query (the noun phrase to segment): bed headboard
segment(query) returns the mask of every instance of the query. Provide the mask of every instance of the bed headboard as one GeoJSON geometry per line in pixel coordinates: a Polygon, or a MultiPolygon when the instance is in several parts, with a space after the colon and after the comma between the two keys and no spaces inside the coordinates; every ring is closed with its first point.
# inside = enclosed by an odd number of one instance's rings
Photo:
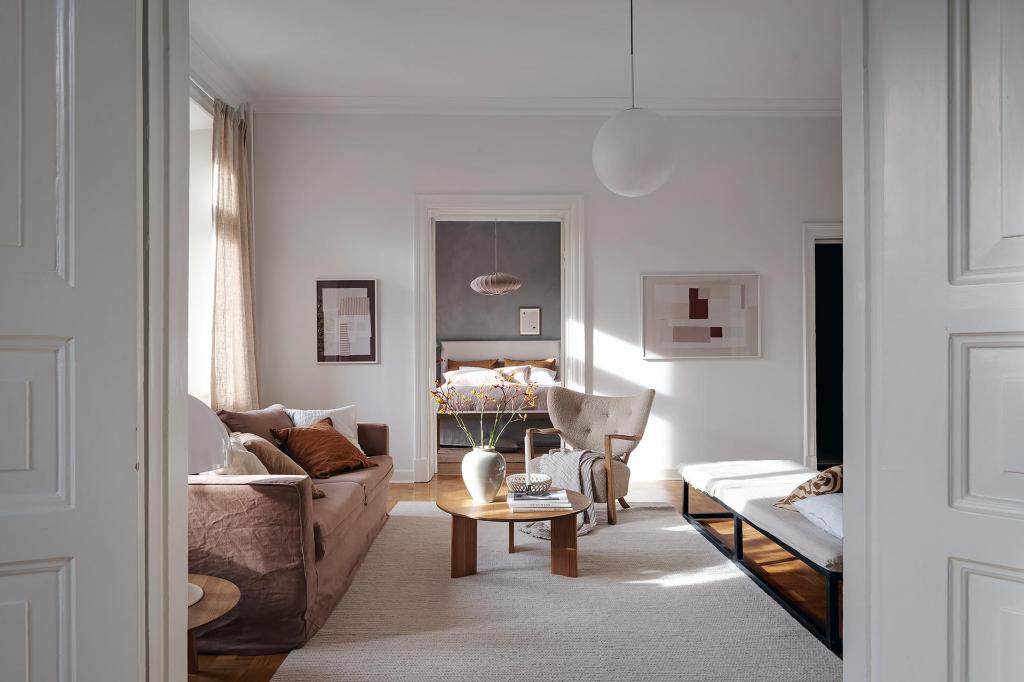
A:
{"type": "Polygon", "coordinates": [[[440,359],[471,360],[493,358],[504,359],[502,358],[528,360],[555,358],[559,369],[561,365],[560,356],[560,340],[514,340],[480,341],[441,341],[440,359]]]}

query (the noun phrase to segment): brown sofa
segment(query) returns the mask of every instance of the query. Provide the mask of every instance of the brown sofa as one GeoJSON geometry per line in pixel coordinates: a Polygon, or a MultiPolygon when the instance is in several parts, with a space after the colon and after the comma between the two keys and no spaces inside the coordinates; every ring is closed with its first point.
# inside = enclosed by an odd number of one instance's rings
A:
{"type": "Polygon", "coordinates": [[[350,585],[361,562],[387,518],[388,484],[393,474],[393,462],[388,453],[388,428],[382,424],[359,424],[358,440],[368,456],[378,466],[315,481],[327,497],[313,500],[310,478],[298,476],[189,476],[189,571],[229,579],[240,588],[241,602],[223,618],[197,630],[199,652],[255,655],[283,652],[303,645],[324,623],[350,585]]]}

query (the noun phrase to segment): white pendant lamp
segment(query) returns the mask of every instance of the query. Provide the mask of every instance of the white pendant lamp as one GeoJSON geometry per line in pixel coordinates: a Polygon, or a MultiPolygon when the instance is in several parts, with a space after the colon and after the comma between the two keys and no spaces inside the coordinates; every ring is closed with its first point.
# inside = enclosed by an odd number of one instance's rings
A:
{"type": "Polygon", "coordinates": [[[471,288],[478,293],[488,296],[498,296],[507,294],[517,290],[522,286],[522,282],[515,276],[498,270],[497,225],[495,220],[494,225],[494,272],[476,277],[470,284],[471,288]]]}
{"type": "Polygon", "coordinates": [[[611,191],[624,197],[638,197],[648,195],[662,186],[672,174],[675,164],[675,158],[671,131],[664,118],[655,112],[635,107],[635,74],[633,54],[633,0],[630,0],[630,51],[631,107],[613,116],[602,126],[594,140],[592,155],[594,169],[601,182],[611,191]]]}

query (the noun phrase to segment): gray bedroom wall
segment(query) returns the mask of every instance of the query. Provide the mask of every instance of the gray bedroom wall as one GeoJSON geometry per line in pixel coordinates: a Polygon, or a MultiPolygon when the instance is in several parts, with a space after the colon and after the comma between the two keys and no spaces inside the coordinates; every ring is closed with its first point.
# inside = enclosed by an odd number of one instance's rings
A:
{"type": "Polygon", "coordinates": [[[560,224],[556,222],[499,222],[497,226],[498,266],[500,270],[517,276],[523,283],[519,290],[503,296],[484,296],[471,290],[468,284],[476,277],[494,270],[494,224],[490,222],[438,222],[436,226],[436,264],[437,340],[456,340],[560,339],[561,305],[561,247],[560,224]],[[519,337],[519,307],[541,307],[541,336],[519,337]]]}

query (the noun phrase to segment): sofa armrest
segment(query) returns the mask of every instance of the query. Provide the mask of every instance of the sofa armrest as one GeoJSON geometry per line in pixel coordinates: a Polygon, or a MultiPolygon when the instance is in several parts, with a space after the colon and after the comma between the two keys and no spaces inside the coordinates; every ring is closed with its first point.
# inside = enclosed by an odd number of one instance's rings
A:
{"type": "Polygon", "coordinates": [[[306,476],[190,476],[188,489],[189,543],[189,572],[223,577],[236,584],[241,592],[241,601],[227,616],[199,632],[201,649],[203,632],[217,631],[216,639],[245,649],[285,650],[305,641],[309,627],[308,614],[316,596],[316,581],[312,510],[312,482],[306,476]]]}
{"type": "Polygon", "coordinates": [[[367,456],[372,456],[389,455],[389,428],[387,424],[379,423],[359,423],[358,428],[357,437],[360,445],[367,456]]]}

